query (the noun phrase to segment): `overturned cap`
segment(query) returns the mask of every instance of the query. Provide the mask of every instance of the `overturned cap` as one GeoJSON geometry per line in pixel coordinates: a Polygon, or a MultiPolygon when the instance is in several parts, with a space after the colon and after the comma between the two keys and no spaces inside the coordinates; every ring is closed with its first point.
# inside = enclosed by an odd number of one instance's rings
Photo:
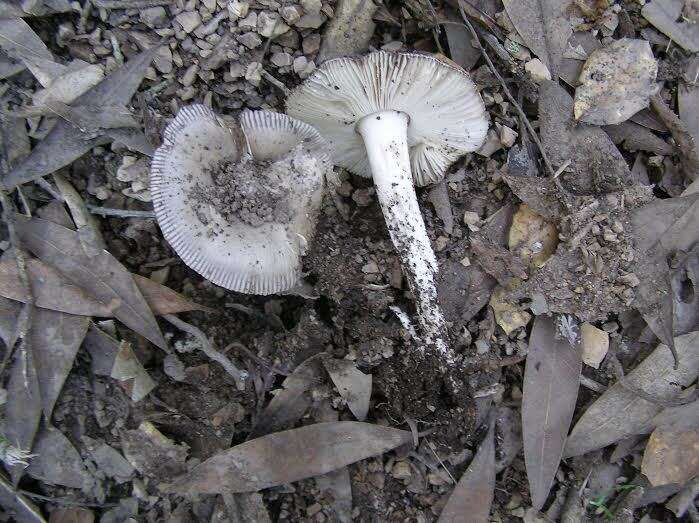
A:
{"type": "Polygon", "coordinates": [[[326,174],[331,167],[327,144],[314,129],[285,115],[263,111],[242,113],[239,127],[227,124],[205,105],[191,105],[180,110],[165,132],[163,144],[154,154],[151,170],[151,189],[156,217],[166,239],[186,264],[213,283],[234,291],[262,295],[283,292],[295,286],[301,275],[301,258],[314,230],[326,174]]]}

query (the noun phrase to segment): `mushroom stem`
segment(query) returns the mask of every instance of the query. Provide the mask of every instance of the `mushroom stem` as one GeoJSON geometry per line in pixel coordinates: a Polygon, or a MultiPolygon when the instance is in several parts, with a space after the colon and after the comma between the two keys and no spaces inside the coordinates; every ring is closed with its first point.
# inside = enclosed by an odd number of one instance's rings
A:
{"type": "Polygon", "coordinates": [[[411,171],[407,135],[409,117],[404,113],[388,110],[374,113],[362,118],[357,124],[356,129],[363,138],[377,194],[392,241],[400,256],[403,270],[416,301],[418,316],[424,339],[428,346],[433,346],[448,364],[454,363],[455,356],[448,343],[446,323],[437,298],[436,278],[438,265],[427,234],[415,193],[411,171]]]}

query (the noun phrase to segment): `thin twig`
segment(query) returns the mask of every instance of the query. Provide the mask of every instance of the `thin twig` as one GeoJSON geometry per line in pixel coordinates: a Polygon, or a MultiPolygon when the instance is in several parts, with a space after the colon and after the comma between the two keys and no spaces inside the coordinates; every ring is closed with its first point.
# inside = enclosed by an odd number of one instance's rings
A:
{"type": "Polygon", "coordinates": [[[581,374],[580,379],[580,384],[585,387],[597,393],[603,393],[607,388],[603,385],[581,374]]]}
{"type": "Polygon", "coordinates": [[[289,95],[290,91],[284,84],[270,73],[263,67],[260,72],[261,76],[267,80],[271,84],[278,88],[285,96],[289,95]]]}
{"type": "Polygon", "coordinates": [[[510,102],[517,111],[519,116],[525,124],[530,134],[532,139],[539,149],[541,155],[549,174],[553,177],[556,171],[552,165],[536,132],[519,104],[511,93],[504,80],[497,70],[481,42],[478,34],[465,13],[462,6],[460,6],[460,11],[464,21],[471,33],[476,44],[489,67],[500,83],[506,96],[510,102]]]}
{"type": "Polygon", "coordinates": [[[272,373],[288,377],[292,373],[278,368],[278,367],[272,365],[239,342],[232,342],[224,348],[223,352],[226,353],[231,349],[235,349],[242,352],[253,361],[268,369],[272,373]]]}
{"type": "Polygon", "coordinates": [[[161,316],[179,329],[195,337],[201,344],[203,352],[211,359],[222,365],[228,374],[234,379],[239,390],[245,390],[245,380],[248,376],[248,373],[239,369],[223,354],[216,349],[210,339],[197,327],[186,322],[171,314],[161,316]]]}
{"type": "Polygon", "coordinates": [[[424,438],[428,445],[428,446],[440,464],[444,469],[451,479],[452,483],[456,485],[457,482],[442,460],[439,456],[434,448],[433,444],[429,440],[428,438],[424,438]]]}
{"type": "Polygon", "coordinates": [[[127,218],[136,218],[151,219],[156,217],[154,211],[131,210],[101,207],[90,204],[86,204],[87,209],[93,214],[104,216],[127,218]]]}

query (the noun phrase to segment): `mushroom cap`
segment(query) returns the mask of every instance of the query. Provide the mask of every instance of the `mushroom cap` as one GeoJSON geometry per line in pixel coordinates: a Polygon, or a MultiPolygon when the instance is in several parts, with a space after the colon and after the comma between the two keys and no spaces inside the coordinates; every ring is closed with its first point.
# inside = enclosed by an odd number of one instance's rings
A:
{"type": "Polygon", "coordinates": [[[359,175],[371,177],[371,171],[361,136],[355,130],[355,124],[363,117],[384,110],[393,110],[405,113],[409,116],[408,141],[414,184],[421,186],[440,181],[451,164],[466,153],[478,149],[485,139],[488,127],[485,106],[468,73],[454,64],[430,55],[377,51],[359,58],[337,58],[325,62],[288,96],[286,104],[288,114],[312,125],[329,142],[334,154],[334,163],[359,175]]]}
{"type": "Polygon", "coordinates": [[[285,291],[297,285],[301,272],[301,257],[314,231],[326,174],[331,167],[327,143],[312,127],[282,114],[260,111],[246,111],[239,118],[241,130],[228,126],[208,106],[191,105],[181,109],[165,131],[163,144],[157,150],[151,163],[151,189],[156,217],[165,238],[186,264],[207,279],[220,286],[239,292],[266,295],[285,291]],[[264,183],[281,194],[289,211],[289,220],[285,223],[270,221],[257,225],[251,225],[241,220],[225,219],[212,204],[191,197],[194,187],[213,186],[212,168],[225,162],[239,162],[247,155],[252,155],[252,160],[268,162],[288,161],[299,169],[266,169],[264,183]]]}

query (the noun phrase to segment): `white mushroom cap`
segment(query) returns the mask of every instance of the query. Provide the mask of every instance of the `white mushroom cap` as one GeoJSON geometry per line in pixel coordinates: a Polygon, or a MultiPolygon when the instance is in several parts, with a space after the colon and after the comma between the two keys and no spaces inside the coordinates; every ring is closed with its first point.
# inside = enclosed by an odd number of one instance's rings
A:
{"type": "Polygon", "coordinates": [[[154,154],[151,170],[151,189],[156,217],[166,239],[186,264],[213,283],[234,291],[264,295],[282,292],[296,286],[301,275],[301,257],[313,233],[326,173],[331,167],[327,144],[313,128],[282,114],[266,112],[245,112],[239,117],[244,139],[239,136],[240,131],[228,126],[207,106],[191,105],[180,110],[165,132],[163,144],[154,154]],[[242,162],[250,153],[255,161],[277,162],[291,160],[294,170],[266,169],[264,183],[282,195],[290,216],[286,223],[274,221],[253,225],[241,220],[226,219],[210,204],[195,201],[190,195],[196,187],[213,186],[211,169],[225,161],[242,162]]]}
{"type": "Polygon", "coordinates": [[[393,110],[409,115],[408,141],[413,178],[416,185],[421,186],[440,181],[451,164],[466,153],[478,149],[485,139],[488,127],[484,104],[468,74],[457,66],[428,55],[378,51],[359,58],[340,58],[326,61],[300,86],[290,94],[287,100],[287,114],[311,124],[330,144],[334,151],[334,163],[359,175],[372,177],[362,137],[355,130],[355,124],[363,117],[384,110],[393,110]]]}

